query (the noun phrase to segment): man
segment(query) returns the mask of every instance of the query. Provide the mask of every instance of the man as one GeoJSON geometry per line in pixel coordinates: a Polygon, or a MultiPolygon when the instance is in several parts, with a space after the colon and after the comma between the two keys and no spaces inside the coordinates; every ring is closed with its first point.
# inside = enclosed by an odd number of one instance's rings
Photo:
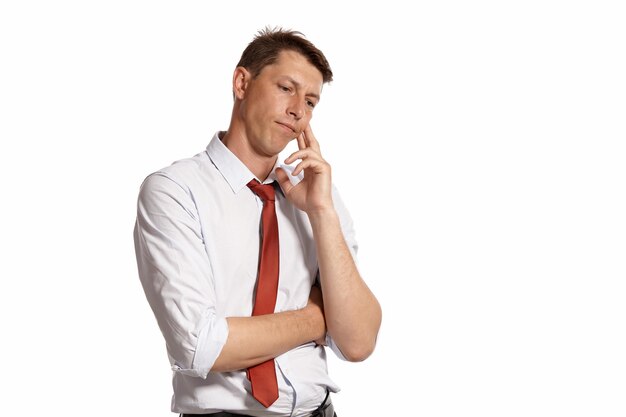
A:
{"type": "Polygon", "coordinates": [[[382,316],[379,303],[363,281],[352,259],[357,249],[352,222],[331,181],[331,168],[320,153],[320,148],[309,124],[325,83],[332,81],[332,72],[324,55],[299,32],[267,29],[259,32],[244,52],[233,76],[234,105],[228,131],[216,133],[206,151],[148,175],[140,189],[134,238],[140,279],[165,340],[174,373],[172,411],[186,415],[247,416],[334,416],[329,394],[340,389],[328,376],[324,346],[328,346],[339,356],[350,361],[362,361],[373,352],[382,316]],[[287,158],[282,166],[277,155],[295,138],[300,149],[287,158]]]}

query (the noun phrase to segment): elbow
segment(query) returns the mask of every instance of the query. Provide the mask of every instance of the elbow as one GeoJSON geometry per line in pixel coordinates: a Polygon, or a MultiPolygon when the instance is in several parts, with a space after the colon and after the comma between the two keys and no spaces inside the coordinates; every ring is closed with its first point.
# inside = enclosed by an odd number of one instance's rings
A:
{"type": "MultiPolygon", "coordinates": [[[[381,313],[380,306],[377,304],[377,310],[375,315],[369,320],[363,320],[364,326],[350,329],[345,333],[337,332],[337,336],[332,337],[345,360],[351,362],[361,362],[367,359],[374,351],[376,345],[381,322],[381,313]]],[[[333,329],[329,329],[329,333],[333,336],[333,329]]]]}
{"type": "Polygon", "coordinates": [[[375,346],[375,342],[371,343],[361,343],[351,346],[340,349],[345,359],[350,362],[361,362],[368,358],[373,353],[375,346]]]}

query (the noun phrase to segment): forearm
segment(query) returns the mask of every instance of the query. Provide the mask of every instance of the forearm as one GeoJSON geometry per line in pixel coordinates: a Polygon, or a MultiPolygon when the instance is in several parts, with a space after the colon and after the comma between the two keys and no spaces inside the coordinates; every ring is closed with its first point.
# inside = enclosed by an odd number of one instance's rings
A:
{"type": "Polygon", "coordinates": [[[276,357],[296,347],[322,337],[326,330],[323,313],[320,307],[309,304],[303,309],[259,316],[247,317],[233,317],[227,318],[229,333],[226,343],[211,370],[215,372],[223,372],[244,369],[276,357]]]}
{"type": "Polygon", "coordinates": [[[343,236],[338,216],[334,209],[331,209],[309,215],[316,244],[324,304],[324,310],[328,332],[347,359],[353,361],[361,361],[370,355],[374,348],[381,321],[381,309],[377,300],[361,277],[343,236]]]}

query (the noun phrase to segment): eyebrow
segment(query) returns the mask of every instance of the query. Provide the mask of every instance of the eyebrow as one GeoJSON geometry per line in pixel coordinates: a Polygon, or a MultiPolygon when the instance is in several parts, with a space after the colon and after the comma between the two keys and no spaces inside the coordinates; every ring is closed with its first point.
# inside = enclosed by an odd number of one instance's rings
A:
{"type": "MultiPolygon", "coordinates": [[[[297,88],[301,88],[302,86],[301,84],[291,77],[289,76],[285,76],[286,79],[290,82],[294,84],[297,88]]],[[[315,93],[309,93],[305,95],[308,96],[315,98],[319,101],[320,101],[320,95],[315,93]]]]}

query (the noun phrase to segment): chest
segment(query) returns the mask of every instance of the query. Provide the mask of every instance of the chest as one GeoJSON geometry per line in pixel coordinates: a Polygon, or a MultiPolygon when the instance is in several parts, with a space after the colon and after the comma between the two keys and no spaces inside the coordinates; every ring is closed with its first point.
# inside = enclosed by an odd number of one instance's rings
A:
{"type": "MultiPolygon", "coordinates": [[[[262,235],[261,218],[262,202],[247,189],[237,193],[221,193],[219,200],[209,193],[199,194],[196,199],[204,246],[212,269],[214,290],[216,294],[218,312],[227,316],[250,316],[252,311],[258,269],[262,235]]],[[[309,222],[305,214],[291,205],[282,194],[276,193],[276,210],[279,233],[279,282],[275,312],[304,308],[317,273],[317,260],[315,246],[309,222]]]]}

